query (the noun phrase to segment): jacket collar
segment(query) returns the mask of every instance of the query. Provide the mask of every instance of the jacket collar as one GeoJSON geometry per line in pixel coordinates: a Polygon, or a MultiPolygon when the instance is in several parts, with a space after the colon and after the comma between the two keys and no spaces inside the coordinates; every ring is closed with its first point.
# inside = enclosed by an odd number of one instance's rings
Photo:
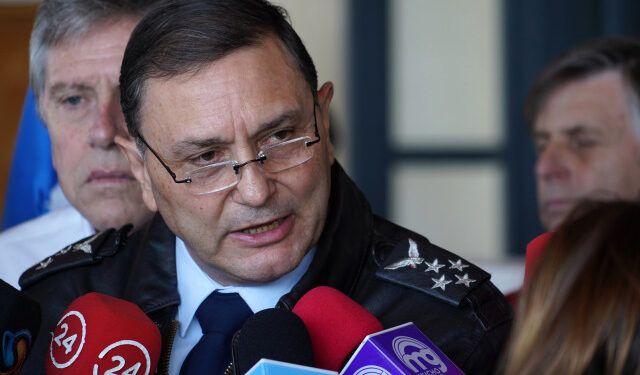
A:
{"type": "Polygon", "coordinates": [[[323,231],[317,245],[317,252],[307,272],[288,294],[282,297],[279,304],[291,308],[305,294],[312,288],[322,285],[332,287],[350,295],[363,268],[371,245],[373,229],[373,218],[370,205],[362,193],[348,176],[338,162],[334,162],[331,172],[331,188],[327,218],[323,231]]]}
{"type": "Polygon", "coordinates": [[[163,308],[181,303],[177,287],[177,282],[175,260],[175,236],[167,226],[160,215],[156,214],[147,225],[129,239],[138,251],[132,267],[132,274],[125,288],[124,297],[138,305],[147,314],[163,308]]]}

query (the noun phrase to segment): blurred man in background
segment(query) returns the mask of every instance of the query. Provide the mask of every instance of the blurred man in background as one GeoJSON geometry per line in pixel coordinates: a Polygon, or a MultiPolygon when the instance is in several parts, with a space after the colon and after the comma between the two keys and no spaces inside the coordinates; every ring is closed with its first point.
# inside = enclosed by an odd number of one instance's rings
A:
{"type": "Polygon", "coordinates": [[[617,37],[591,41],[565,53],[552,62],[536,80],[525,103],[525,119],[537,151],[536,173],[539,213],[542,224],[548,230],[555,230],[579,201],[584,198],[637,200],[640,195],[640,41],[617,37]]]}
{"type": "Polygon", "coordinates": [[[151,214],[142,201],[140,187],[131,173],[126,159],[113,140],[116,135],[126,136],[126,128],[119,101],[119,75],[122,56],[132,30],[155,1],[149,0],[128,1],[120,0],[44,0],[39,8],[31,35],[30,50],[30,81],[39,114],[45,123],[51,139],[53,162],[62,191],[73,207],[57,210],[22,224],[0,234],[0,278],[16,287],[21,272],[67,245],[101,230],[130,223],[137,227],[149,219],[151,214]]]}

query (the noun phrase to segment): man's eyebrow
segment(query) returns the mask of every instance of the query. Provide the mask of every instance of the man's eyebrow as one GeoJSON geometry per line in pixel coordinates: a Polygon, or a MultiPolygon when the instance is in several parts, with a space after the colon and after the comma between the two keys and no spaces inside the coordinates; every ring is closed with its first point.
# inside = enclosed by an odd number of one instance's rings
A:
{"type": "MultiPolygon", "coordinates": [[[[178,142],[171,146],[171,150],[173,154],[179,157],[185,156],[202,150],[211,148],[218,145],[224,145],[229,143],[220,137],[211,137],[203,139],[193,138],[188,138],[178,142]]],[[[299,117],[299,111],[291,110],[283,113],[274,119],[270,120],[259,125],[258,130],[258,134],[266,132],[275,128],[286,122],[294,120],[299,117]]]]}
{"type": "Polygon", "coordinates": [[[210,148],[216,145],[225,144],[224,140],[219,137],[213,137],[209,138],[203,139],[190,138],[180,141],[176,143],[171,146],[171,151],[175,156],[180,157],[186,156],[204,149],[210,148]]]}
{"type": "Polygon", "coordinates": [[[600,128],[582,125],[580,124],[571,127],[567,129],[563,130],[563,133],[571,137],[580,135],[585,134],[600,134],[603,132],[600,128]]]}
{"type": "Polygon", "coordinates": [[[58,82],[51,86],[52,87],[48,90],[51,95],[55,95],[59,92],[67,90],[74,90],[85,91],[92,90],[92,87],[88,85],[79,83],[73,83],[71,84],[62,82],[58,82]]]}
{"type": "Polygon", "coordinates": [[[267,131],[279,126],[283,123],[289,121],[296,120],[299,116],[299,111],[294,110],[290,110],[283,113],[274,119],[261,124],[259,127],[259,131],[262,132],[267,131]]]}
{"type": "MultiPolygon", "coordinates": [[[[561,130],[561,134],[568,137],[574,137],[586,134],[589,135],[589,134],[598,135],[603,134],[603,129],[596,127],[579,124],[561,130]]],[[[547,130],[538,130],[533,132],[532,138],[537,139],[548,139],[551,137],[551,133],[547,130]]]]}

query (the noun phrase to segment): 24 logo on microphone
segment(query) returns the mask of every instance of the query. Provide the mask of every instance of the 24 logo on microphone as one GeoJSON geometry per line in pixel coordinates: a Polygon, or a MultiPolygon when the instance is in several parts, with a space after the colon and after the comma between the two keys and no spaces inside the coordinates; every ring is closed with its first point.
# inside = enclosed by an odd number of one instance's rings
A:
{"type": "Polygon", "coordinates": [[[52,363],[56,368],[63,369],[72,365],[81,353],[86,339],[86,322],[83,314],[77,311],[68,311],[60,320],[55,328],[49,350],[50,359],[52,363]]]}
{"type": "Polygon", "coordinates": [[[66,313],[55,328],[50,346],[50,360],[54,367],[61,370],[69,368],[69,373],[78,366],[73,366],[77,359],[79,364],[83,369],[93,359],[92,374],[97,375],[149,375],[151,366],[151,359],[147,347],[134,340],[119,340],[104,347],[97,355],[88,353],[90,349],[86,349],[87,355],[81,357],[87,338],[87,322],[82,313],[74,310],[66,313]]]}
{"type": "Polygon", "coordinates": [[[46,366],[47,375],[87,374],[92,375],[148,375],[154,373],[158,362],[161,344],[161,337],[158,329],[139,307],[130,302],[97,293],[90,293],[76,299],[67,309],[55,328],[50,343],[46,366]]]}

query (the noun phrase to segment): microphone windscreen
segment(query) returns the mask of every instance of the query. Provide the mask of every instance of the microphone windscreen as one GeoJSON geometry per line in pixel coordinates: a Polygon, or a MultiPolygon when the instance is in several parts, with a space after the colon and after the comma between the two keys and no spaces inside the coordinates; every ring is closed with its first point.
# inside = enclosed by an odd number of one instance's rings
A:
{"type": "Polygon", "coordinates": [[[309,335],[302,320],[290,311],[279,308],[272,308],[260,311],[248,318],[240,330],[234,335],[232,343],[232,351],[235,374],[239,375],[244,374],[249,370],[262,358],[306,366],[313,366],[313,351],[309,335]]]}
{"type": "Polygon", "coordinates": [[[137,305],[117,298],[97,293],[89,293],[74,300],[69,306],[55,328],[46,358],[46,367],[47,375],[77,374],[103,374],[107,373],[147,375],[155,372],[161,349],[161,336],[157,327],[137,305]]]}
{"type": "Polygon", "coordinates": [[[319,286],[309,291],[297,302],[292,311],[302,319],[311,338],[316,367],[334,371],[339,371],[346,358],[354,351],[367,335],[383,330],[382,325],[377,318],[361,306],[338,290],[324,286],[319,286]]]}
{"type": "Polygon", "coordinates": [[[29,353],[36,338],[41,322],[41,310],[39,304],[25,296],[25,295],[4,281],[0,280],[0,340],[1,338],[0,347],[1,351],[0,356],[0,374],[18,374],[26,358],[29,353]]]}

